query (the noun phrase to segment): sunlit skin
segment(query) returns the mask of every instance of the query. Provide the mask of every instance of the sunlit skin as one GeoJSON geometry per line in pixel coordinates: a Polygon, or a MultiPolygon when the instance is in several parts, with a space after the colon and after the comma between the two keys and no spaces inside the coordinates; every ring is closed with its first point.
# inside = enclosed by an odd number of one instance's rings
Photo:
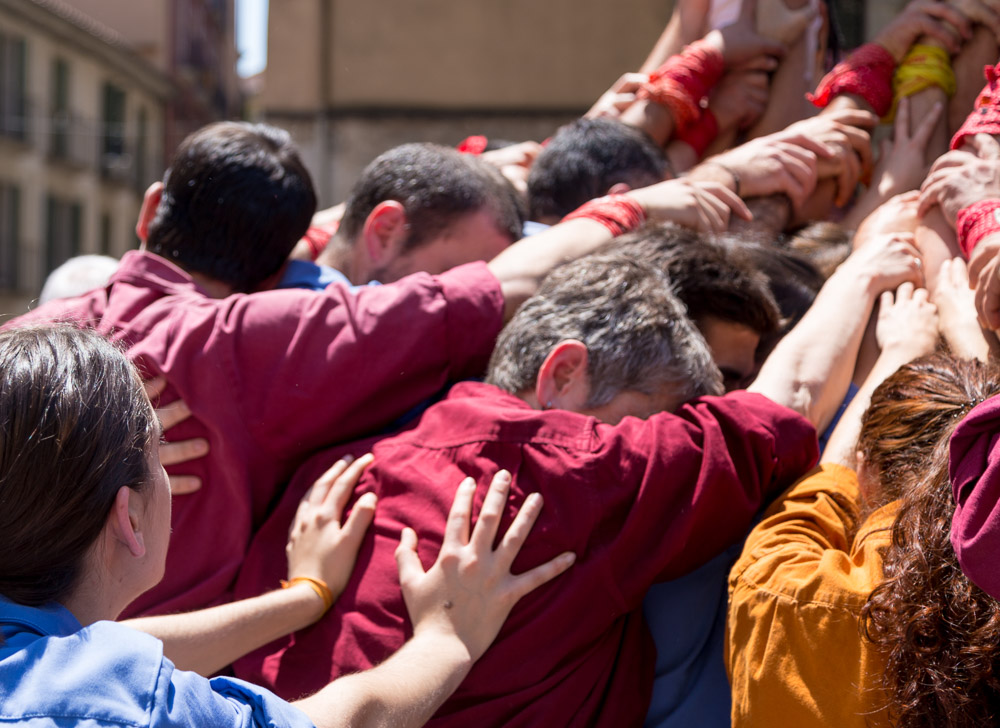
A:
{"type": "Polygon", "coordinates": [[[403,252],[382,266],[372,270],[371,279],[386,283],[392,282],[416,272],[439,274],[465,263],[490,260],[514,242],[508,233],[500,229],[495,220],[495,215],[487,208],[462,216],[446,227],[440,234],[410,250],[403,252]]]}

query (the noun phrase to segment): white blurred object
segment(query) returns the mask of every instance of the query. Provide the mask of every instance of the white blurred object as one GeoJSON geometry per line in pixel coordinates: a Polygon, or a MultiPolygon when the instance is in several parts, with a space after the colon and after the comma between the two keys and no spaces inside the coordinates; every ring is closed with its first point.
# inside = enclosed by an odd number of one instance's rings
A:
{"type": "Polygon", "coordinates": [[[39,303],[43,304],[51,300],[78,296],[96,288],[105,286],[120,264],[117,259],[101,255],[81,255],[68,260],[50,273],[45,282],[39,298],[39,303]]]}
{"type": "Polygon", "coordinates": [[[709,31],[710,30],[718,29],[735,23],[739,16],[742,5],[742,0],[716,0],[711,3],[707,21],[709,31]]]}

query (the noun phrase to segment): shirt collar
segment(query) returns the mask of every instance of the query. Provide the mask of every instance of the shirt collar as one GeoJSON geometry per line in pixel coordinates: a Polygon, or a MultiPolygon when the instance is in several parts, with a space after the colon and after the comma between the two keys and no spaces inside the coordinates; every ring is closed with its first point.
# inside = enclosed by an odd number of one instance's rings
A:
{"type": "Polygon", "coordinates": [[[190,292],[205,296],[210,294],[199,286],[187,272],[160,256],[146,251],[128,251],[122,258],[118,270],[110,279],[110,283],[123,282],[147,288],[157,288],[166,293],[190,292]]]}
{"type": "Polygon", "coordinates": [[[7,638],[17,633],[29,630],[40,635],[69,635],[78,631],[83,627],[68,609],[56,603],[52,603],[41,607],[35,607],[19,604],[0,595],[0,634],[7,638]]]}

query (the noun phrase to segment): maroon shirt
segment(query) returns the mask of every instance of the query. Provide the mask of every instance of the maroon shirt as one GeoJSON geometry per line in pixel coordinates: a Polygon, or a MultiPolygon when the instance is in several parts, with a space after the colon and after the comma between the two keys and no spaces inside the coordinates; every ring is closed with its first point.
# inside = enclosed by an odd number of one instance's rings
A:
{"type": "Polygon", "coordinates": [[[949,447],[949,471],[956,505],[951,528],[951,541],[963,572],[979,587],[996,599],[1000,599],[1000,472],[1000,397],[993,397],[975,406],[958,425],[951,437],[949,447]]]}
{"type": "Polygon", "coordinates": [[[322,292],[284,290],[211,299],[186,273],[157,255],[130,251],[107,287],[74,299],[54,301],[6,325],[10,326],[54,320],[70,320],[96,329],[129,346],[129,356],[149,375],[164,373],[170,385],[161,401],[183,397],[194,417],[169,431],[171,441],[206,436],[212,449],[207,457],[177,467],[177,471],[202,477],[201,491],[173,498],[172,534],[164,581],[130,606],[129,614],[185,611],[226,601],[254,528],[260,525],[279,488],[308,454],[333,442],[354,440],[385,426],[452,380],[482,372],[502,324],[503,300],[499,284],[483,263],[463,266],[436,277],[418,273],[391,285],[365,287],[357,292],[335,285],[322,292]]]}
{"type": "MultiPolygon", "coordinates": [[[[237,676],[268,686],[288,699],[312,692],[337,676],[372,667],[398,649],[412,632],[400,592],[394,553],[403,526],[417,530],[420,556],[426,568],[436,559],[453,495],[464,474],[477,478],[477,511],[495,470],[506,467],[514,476],[503,529],[531,491],[544,494],[545,508],[512,569],[516,574],[571,549],[579,559],[569,571],[519,601],[496,640],[430,725],[439,726],[640,726],[649,703],[655,649],[641,617],[641,601],[651,583],[676,578],[710,559],[743,536],[766,495],[788,486],[817,460],[816,434],[807,420],[763,397],[743,392],[695,400],[673,413],[660,413],[646,420],[627,418],[614,427],[572,411],[536,411],[519,399],[486,384],[462,383],[426,412],[414,430],[380,441],[373,449],[376,460],[359,485],[358,495],[374,489],[379,498],[374,523],[364,541],[352,578],[330,613],[314,626],[257,651],[236,664],[237,676]]],[[[255,538],[236,587],[239,598],[270,590],[285,571],[285,539],[300,496],[341,451],[320,454],[300,470],[276,512],[255,538]]]]}

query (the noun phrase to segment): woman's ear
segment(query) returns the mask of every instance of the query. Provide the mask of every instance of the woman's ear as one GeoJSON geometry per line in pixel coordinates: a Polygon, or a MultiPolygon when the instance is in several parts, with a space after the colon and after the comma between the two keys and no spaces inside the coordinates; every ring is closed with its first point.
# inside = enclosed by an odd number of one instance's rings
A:
{"type": "Polygon", "coordinates": [[[145,557],[146,549],[144,543],[144,537],[140,527],[139,510],[142,506],[138,493],[127,487],[123,486],[117,491],[112,511],[109,515],[109,526],[113,537],[115,541],[127,547],[130,553],[137,558],[145,557]]]}
{"type": "Polygon", "coordinates": [[[535,394],[540,407],[544,409],[561,409],[573,411],[581,411],[588,400],[590,392],[589,379],[587,375],[588,363],[588,352],[585,344],[577,340],[563,340],[552,348],[540,367],[536,380],[535,394]]]}

